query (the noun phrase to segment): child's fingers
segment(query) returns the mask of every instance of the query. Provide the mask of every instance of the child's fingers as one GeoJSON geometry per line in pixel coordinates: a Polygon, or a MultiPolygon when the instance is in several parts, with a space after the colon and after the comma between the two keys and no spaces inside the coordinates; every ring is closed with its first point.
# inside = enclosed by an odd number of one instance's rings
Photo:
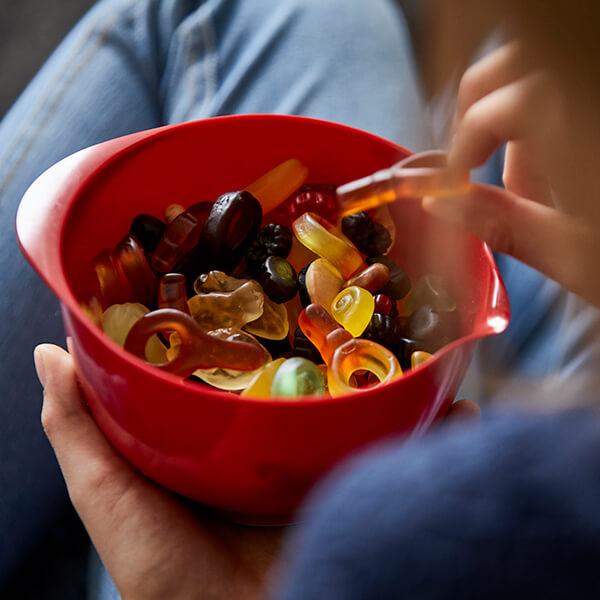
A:
{"type": "Polygon", "coordinates": [[[531,131],[539,131],[543,118],[539,111],[534,110],[546,88],[546,77],[540,73],[535,73],[493,91],[469,107],[458,124],[449,154],[449,163],[453,166],[469,169],[482,165],[500,145],[508,141],[525,139],[531,131]]]}
{"type": "Polygon", "coordinates": [[[513,42],[504,45],[489,54],[468,68],[461,80],[458,91],[456,117],[456,123],[460,122],[467,110],[478,101],[495,90],[505,86],[524,75],[524,64],[519,60],[520,52],[519,43],[513,42]]]}
{"type": "Polygon", "coordinates": [[[502,189],[491,186],[473,185],[469,192],[460,197],[426,198],[423,202],[424,209],[434,215],[465,228],[487,242],[494,250],[509,254],[538,270],[594,304],[600,305],[600,289],[586,273],[593,272],[600,247],[599,240],[586,224],[549,207],[522,198],[502,189]]]}
{"type": "Polygon", "coordinates": [[[508,143],[506,150],[503,178],[504,184],[507,190],[519,196],[533,200],[547,206],[553,206],[553,196],[550,184],[540,163],[539,156],[527,141],[517,141],[508,143]]]}

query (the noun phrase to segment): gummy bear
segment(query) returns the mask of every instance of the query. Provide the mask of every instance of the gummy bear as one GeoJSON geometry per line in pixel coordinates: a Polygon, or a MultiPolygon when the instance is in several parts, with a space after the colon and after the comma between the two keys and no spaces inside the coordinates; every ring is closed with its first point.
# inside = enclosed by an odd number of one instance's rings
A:
{"type": "Polygon", "coordinates": [[[366,290],[356,286],[352,286],[341,291],[334,299],[331,305],[331,312],[336,321],[351,333],[355,337],[360,336],[368,326],[374,312],[374,300],[372,294],[366,290]]]}

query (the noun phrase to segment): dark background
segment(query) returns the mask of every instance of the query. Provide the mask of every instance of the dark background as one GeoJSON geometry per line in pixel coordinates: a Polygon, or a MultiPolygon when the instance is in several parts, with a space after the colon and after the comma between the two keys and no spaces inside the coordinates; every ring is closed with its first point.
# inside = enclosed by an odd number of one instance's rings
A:
{"type": "Polygon", "coordinates": [[[94,4],[94,0],[0,0],[0,119],[3,116],[52,51],[60,42],[75,22],[94,4]]]}

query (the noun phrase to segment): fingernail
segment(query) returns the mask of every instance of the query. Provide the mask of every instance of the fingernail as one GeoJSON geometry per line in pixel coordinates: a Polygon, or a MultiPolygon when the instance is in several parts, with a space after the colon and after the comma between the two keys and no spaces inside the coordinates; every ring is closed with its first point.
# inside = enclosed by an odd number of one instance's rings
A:
{"type": "Polygon", "coordinates": [[[45,385],[45,374],[44,351],[41,346],[37,346],[34,350],[34,363],[38,378],[43,388],[45,385]]]}

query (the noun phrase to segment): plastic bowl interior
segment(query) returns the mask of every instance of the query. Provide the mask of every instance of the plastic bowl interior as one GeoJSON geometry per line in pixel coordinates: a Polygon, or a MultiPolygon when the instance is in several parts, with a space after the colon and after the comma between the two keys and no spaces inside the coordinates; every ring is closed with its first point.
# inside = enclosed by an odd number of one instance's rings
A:
{"type": "Polygon", "coordinates": [[[459,305],[462,336],[418,369],[391,384],[343,397],[253,400],[180,380],[153,368],[123,351],[89,322],[78,304],[88,299],[93,288],[92,258],[101,250],[112,246],[126,233],[133,216],[144,211],[162,217],[165,206],[174,202],[185,205],[218,197],[222,192],[240,189],[283,160],[297,157],[309,167],[308,182],[340,184],[388,166],[409,153],[391,142],[342,125],[292,116],[247,115],[210,119],[138,133],[89,148],[55,165],[34,183],[23,200],[17,219],[17,231],[24,253],[61,300],[67,333],[72,336],[78,372],[86,398],[97,422],[112,444],[146,475],[170,489],[253,522],[286,522],[312,484],[338,461],[364,445],[393,434],[421,432],[446,411],[460,383],[477,339],[501,331],[508,325],[509,311],[505,290],[489,249],[478,239],[452,231],[424,214],[417,201],[398,202],[392,209],[398,238],[391,254],[412,277],[434,271],[446,277],[459,305]],[[452,235],[454,251],[435,252],[442,239],[452,235]]]}

